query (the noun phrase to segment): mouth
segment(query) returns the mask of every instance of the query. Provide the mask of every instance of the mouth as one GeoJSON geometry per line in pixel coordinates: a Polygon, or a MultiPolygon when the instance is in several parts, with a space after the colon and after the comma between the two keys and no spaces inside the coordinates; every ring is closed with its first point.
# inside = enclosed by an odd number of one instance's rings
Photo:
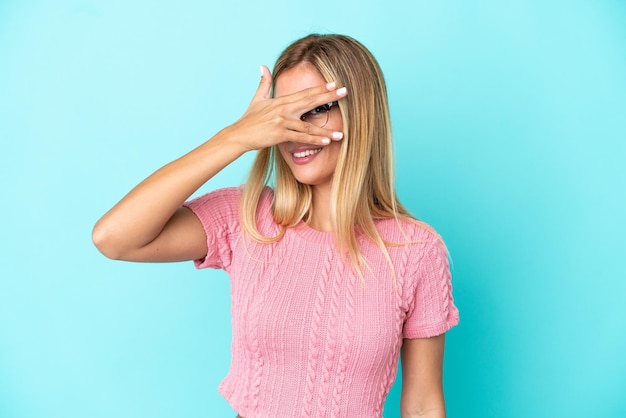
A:
{"type": "Polygon", "coordinates": [[[297,152],[292,153],[293,157],[296,158],[303,158],[311,156],[316,154],[320,152],[324,148],[320,148],[316,149],[311,149],[303,151],[297,152]]]}
{"type": "Polygon", "coordinates": [[[303,165],[307,164],[315,159],[319,153],[323,150],[324,146],[319,148],[309,149],[305,149],[301,148],[293,150],[291,153],[293,162],[298,165],[303,165]]]}

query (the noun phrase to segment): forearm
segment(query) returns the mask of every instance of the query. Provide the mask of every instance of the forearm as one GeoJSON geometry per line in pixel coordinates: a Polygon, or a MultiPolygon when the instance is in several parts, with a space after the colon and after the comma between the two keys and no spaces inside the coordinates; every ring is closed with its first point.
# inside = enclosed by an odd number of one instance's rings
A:
{"type": "Polygon", "coordinates": [[[203,237],[194,233],[193,242],[187,238],[202,227],[195,217],[190,218],[186,211],[176,212],[183,202],[201,186],[221,170],[248,150],[258,150],[270,147],[282,142],[292,141],[321,146],[327,145],[331,137],[339,141],[343,134],[306,123],[300,119],[301,114],[317,105],[335,100],[348,94],[345,89],[336,89],[335,83],[314,87],[277,99],[269,99],[272,79],[268,69],[262,66],[262,78],[257,91],[248,109],[240,119],[194,150],[158,170],[137,186],[97,222],[92,233],[93,241],[102,253],[111,258],[139,261],[170,261],[202,256],[200,247],[204,244],[203,237]]]}
{"type": "Polygon", "coordinates": [[[123,254],[134,249],[143,247],[157,237],[165,225],[179,207],[200,187],[225,167],[244,153],[245,149],[230,138],[228,128],[226,128],[211,139],[190,152],[156,171],[133,189],[97,222],[93,231],[93,239],[100,252],[112,258],[123,258],[123,254]]]}

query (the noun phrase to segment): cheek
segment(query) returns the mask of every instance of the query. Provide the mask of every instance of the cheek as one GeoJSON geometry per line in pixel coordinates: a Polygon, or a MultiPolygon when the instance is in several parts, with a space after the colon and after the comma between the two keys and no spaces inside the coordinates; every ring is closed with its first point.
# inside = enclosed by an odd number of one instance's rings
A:
{"type": "Polygon", "coordinates": [[[333,142],[326,148],[328,148],[328,152],[329,158],[333,160],[336,163],[338,159],[339,155],[341,151],[341,147],[342,143],[340,142],[333,142]]]}

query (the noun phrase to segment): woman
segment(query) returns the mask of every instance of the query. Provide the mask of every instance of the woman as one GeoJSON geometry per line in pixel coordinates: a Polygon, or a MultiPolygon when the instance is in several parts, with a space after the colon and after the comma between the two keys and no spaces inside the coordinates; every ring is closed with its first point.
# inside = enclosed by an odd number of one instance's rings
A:
{"type": "Polygon", "coordinates": [[[137,261],[170,261],[195,260],[197,267],[223,268],[231,278],[233,332],[231,369],[219,389],[235,410],[245,418],[332,417],[379,418],[397,371],[397,361],[401,351],[403,372],[401,405],[402,417],[445,417],[442,383],[444,333],[458,322],[458,312],[453,303],[445,245],[431,227],[412,218],[395,197],[392,169],[392,146],[386,89],[380,68],[371,53],[353,38],[339,35],[310,35],[293,43],[279,57],[272,76],[266,67],[261,67],[261,83],[246,113],[238,120],[189,153],[163,167],[143,181],[97,222],[92,236],[98,249],[109,258],[137,261]],[[221,189],[186,202],[197,189],[234,160],[250,150],[259,150],[248,181],[243,188],[221,189]]]}

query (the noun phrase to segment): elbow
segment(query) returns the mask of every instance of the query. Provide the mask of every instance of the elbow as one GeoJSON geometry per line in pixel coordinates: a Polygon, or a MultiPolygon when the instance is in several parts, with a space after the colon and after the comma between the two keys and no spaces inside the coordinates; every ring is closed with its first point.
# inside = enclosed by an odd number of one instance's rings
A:
{"type": "Polygon", "coordinates": [[[428,391],[427,389],[420,389],[420,391],[408,393],[404,390],[401,396],[400,410],[401,410],[401,418],[446,418],[446,412],[445,403],[443,395],[443,390],[428,391]]]}
{"type": "Polygon", "coordinates": [[[446,418],[446,408],[443,399],[439,399],[429,403],[423,402],[411,403],[401,402],[401,418],[446,418]]]}
{"type": "Polygon", "coordinates": [[[99,222],[97,222],[92,231],[92,241],[99,252],[108,258],[114,260],[123,260],[123,254],[121,250],[109,228],[107,228],[99,222]]]}
{"type": "Polygon", "coordinates": [[[401,418],[446,418],[445,408],[434,408],[436,409],[414,410],[401,410],[401,418]]]}

